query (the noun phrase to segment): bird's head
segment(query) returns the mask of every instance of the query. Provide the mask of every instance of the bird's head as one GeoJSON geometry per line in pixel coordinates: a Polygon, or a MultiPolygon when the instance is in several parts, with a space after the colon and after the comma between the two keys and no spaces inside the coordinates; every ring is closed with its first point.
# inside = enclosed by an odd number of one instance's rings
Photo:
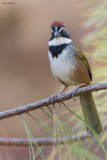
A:
{"type": "Polygon", "coordinates": [[[49,43],[53,43],[53,40],[55,44],[58,45],[62,44],[67,43],[70,41],[71,41],[69,34],[66,32],[65,27],[63,22],[59,21],[54,21],[51,25],[51,32],[52,30],[51,34],[50,41],[49,43]]]}

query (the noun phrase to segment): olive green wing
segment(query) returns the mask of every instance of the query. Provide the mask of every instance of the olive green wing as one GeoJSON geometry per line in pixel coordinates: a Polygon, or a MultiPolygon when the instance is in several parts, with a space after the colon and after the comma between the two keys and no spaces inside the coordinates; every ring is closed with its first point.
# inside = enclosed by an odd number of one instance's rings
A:
{"type": "Polygon", "coordinates": [[[75,45],[74,46],[76,51],[76,55],[80,60],[81,58],[81,60],[85,65],[88,71],[90,78],[91,82],[92,80],[92,73],[91,68],[88,62],[88,61],[85,56],[79,48],[75,45]]]}

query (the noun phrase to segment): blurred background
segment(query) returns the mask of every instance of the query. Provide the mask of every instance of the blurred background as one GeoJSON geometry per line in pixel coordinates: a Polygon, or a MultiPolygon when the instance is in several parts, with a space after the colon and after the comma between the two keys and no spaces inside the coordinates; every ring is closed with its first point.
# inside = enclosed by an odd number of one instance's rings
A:
{"type": "MultiPolygon", "coordinates": [[[[22,105],[28,104],[47,97],[55,93],[58,93],[63,87],[59,82],[55,80],[50,70],[48,59],[48,43],[50,36],[51,32],[50,25],[54,20],[60,20],[64,22],[66,29],[70,35],[74,43],[84,52],[88,59],[92,68],[93,76],[93,84],[107,81],[107,72],[105,66],[107,62],[107,55],[105,54],[107,50],[106,44],[107,40],[104,33],[107,33],[107,29],[106,24],[107,16],[106,9],[107,5],[106,1],[92,0],[87,0],[87,2],[84,0],[70,0],[66,1],[62,0],[57,1],[57,0],[52,1],[48,0],[17,0],[19,1],[13,0],[1,0],[0,3],[0,111],[8,110],[9,109],[18,107],[22,105]],[[12,4],[8,4],[8,2],[12,2],[12,4]]],[[[21,138],[25,138],[26,134],[25,129],[19,116],[16,116],[11,118],[5,119],[0,121],[1,130],[0,133],[1,137],[21,138]]],[[[47,135],[45,131],[36,122],[26,115],[24,114],[23,116],[32,134],[35,138],[40,137],[46,137],[47,135]]],[[[94,93],[96,103],[99,108],[100,116],[103,122],[107,120],[106,118],[107,104],[105,96],[103,102],[101,100],[97,101],[103,94],[104,96],[106,92],[101,91],[100,94],[98,91],[98,94],[94,93]]],[[[29,155],[28,148],[20,147],[16,148],[14,147],[10,147],[11,153],[14,149],[14,156],[16,160],[20,159],[29,159],[29,155]]],[[[72,116],[63,108],[56,107],[57,115],[59,115],[61,120],[66,121],[66,118],[72,116]]],[[[30,112],[42,121],[48,123],[48,118],[41,109],[30,112]]],[[[76,111],[79,105],[80,113],[81,111],[79,100],[74,103],[72,99],[67,103],[72,106],[76,111]]],[[[3,160],[7,157],[3,157],[3,153],[7,152],[9,150],[5,147],[2,147],[1,153],[3,160]]],[[[97,154],[104,160],[102,149],[97,154]]],[[[81,127],[81,132],[86,130],[82,123],[83,128],[81,127]]],[[[107,150],[107,140],[104,144],[107,150]]],[[[90,150],[95,147],[96,141],[93,146],[90,150]]],[[[45,154],[49,151],[47,148],[45,154]]],[[[68,123],[71,127],[73,124],[68,123]]]]}

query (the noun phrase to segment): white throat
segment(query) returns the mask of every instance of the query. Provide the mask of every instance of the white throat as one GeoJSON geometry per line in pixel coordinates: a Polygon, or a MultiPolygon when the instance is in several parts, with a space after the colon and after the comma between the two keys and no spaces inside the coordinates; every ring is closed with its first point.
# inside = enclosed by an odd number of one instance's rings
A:
{"type": "Polygon", "coordinates": [[[60,37],[59,38],[55,38],[50,41],[49,40],[49,44],[48,42],[49,46],[56,46],[64,44],[68,44],[72,42],[72,40],[68,38],[60,37]]]}

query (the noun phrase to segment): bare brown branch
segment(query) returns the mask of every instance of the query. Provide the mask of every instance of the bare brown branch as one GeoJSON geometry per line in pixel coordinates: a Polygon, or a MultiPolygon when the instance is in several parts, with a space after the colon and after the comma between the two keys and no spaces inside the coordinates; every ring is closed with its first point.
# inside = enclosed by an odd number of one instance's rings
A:
{"type": "MultiPolygon", "coordinates": [[[[28,140],[29,139],[25,139],[11,138],[0,138],[0,145],[4,145],[8,146],[6,145],[11,146],[27,146],[29,145],[28,140]]],[[[54,139],[52,138],[35,138],[35,142],[40,146],[47,145],[53,145],[54,141],[54,139]]],[[[73,135],[68,142],[70,141],[74,142],[72,141],[76,141],[80,140],[83,141],[89,138],[92,138],[93,136],[86,133],[82,133],[84,134],[78,135],[78,139],[77,137],[73,135]]],[[[63,144],[64,144],[65,139],[64,138],[60,138],[60,143],[63,144]]],[[[104,130],[106,130],[107,128],[107,123],[105,123],[104,126],[104,130]]],[[[56,138],[56,144],[57,144],[59,140],[56,138]]],[[[32,141],[33,146],[34,145],[34,141],[32,141]]]]}
{"type": "MultiPolygon", "coordinates": [[[[16,115],[20,115],[20,114],[28,112],[32,110],[37,109],[42,107],[47,106],[51,104],[51,98],[49,98],[51,97],[47,98],[43,100],[38,101],[30,104],[27,104],[27,105],[12,109],[1,112],[0,113],[0,120],[6,118],[11,117],[16,115]]],[[[92,85],[77,89],[76,92],[76,96],[78,96],[84,93],[88,92],[92,92],[102,90],[107,89],[107,83],[99,83],[101,84],[92,85]]],[[[55,103],[67,100],[68,99],[72,98],[71,92],[66,93],[61,95],[56,96],[54,100],[54,104],[55,103]]]]}

